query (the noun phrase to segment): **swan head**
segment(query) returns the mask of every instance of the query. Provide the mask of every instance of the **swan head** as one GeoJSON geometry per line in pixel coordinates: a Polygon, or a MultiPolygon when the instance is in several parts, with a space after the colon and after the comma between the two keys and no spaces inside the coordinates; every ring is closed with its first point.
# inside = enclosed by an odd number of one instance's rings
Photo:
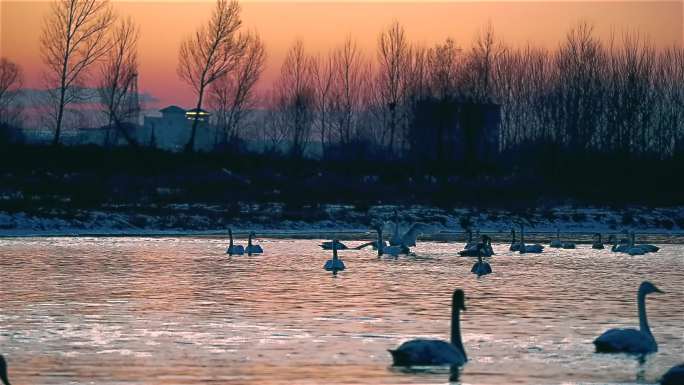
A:
{"type": "Polygon", "coordinates": [[[452,301],[452,305],[454,309],[457,309],[465,311],[466,309],[465,302],[465,298],[464,291],[460,289],[456,289],[453,294],[452,301]]]}
{"type": "Polygon", "coordinates": [[[648,281],[643,281],[645,282],[642,282],[639,288],[639,293],[643,293],[645,295],[653,293],[664,293],[664,292],[657,288],[655,285],[648,281]]]}

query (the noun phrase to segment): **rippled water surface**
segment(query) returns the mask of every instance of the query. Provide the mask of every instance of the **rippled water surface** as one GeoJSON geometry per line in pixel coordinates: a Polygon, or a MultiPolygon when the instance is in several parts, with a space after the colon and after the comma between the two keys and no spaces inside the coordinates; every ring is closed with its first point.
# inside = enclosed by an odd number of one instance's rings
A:
{"type": "Polygon", "coordinates": [[[379,260],[371,249],[340,252],[348,268],[335,278],[321,268],[330,255],[317,246],[318,240],[262,239],[263,256],[225,256],[226,240],[216,238],[9,238],[0,240],[0,353],[6,355],[13,384],[221,384],[449,383],[449,369],[409,372],[393,368],[387,350],[412,337],[449,338],[450,294],[458,286],[466,291],[467,311],[462,314],[463,338],[470,360],[460,373],[461,384],[491,384],[654,383],[668,367],[684,360],[684,245],[665,244],[657,255],[635,256],[592,250],[585,244],[574,250],[547,249],[543,255],[510,254],[507,244],[495,244],[496,255],[490,261],[495,273],[478,279],[469,272],[473,259],[454,256],[463,243],[420,242],[415,257],[379,260]],[[667,294],[649,296],[647,304],[650,323],[660,350],[641,365],[634,359],[623,355],[595,355],[591,341],[608,327],[638,326],[635,294],[639,282],[648,278],[667,294]]]}

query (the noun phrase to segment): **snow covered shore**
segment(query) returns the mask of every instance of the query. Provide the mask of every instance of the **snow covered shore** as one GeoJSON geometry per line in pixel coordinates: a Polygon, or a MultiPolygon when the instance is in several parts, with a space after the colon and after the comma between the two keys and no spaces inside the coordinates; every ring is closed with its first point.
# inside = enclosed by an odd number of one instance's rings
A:
{"type": "Polygon", "coordinates": [[[275,204],[241,205],[228,209],[224,206],[195,204],[189,205],[169,205],[151,210],[138,207],[114,207],[98,210],[35,210],[31,212],[0,212],[0,236],[119,235],[224,235],[230,226],[239,237],[249,230],[258,231],[261,236],[322,238],[334,233],[350,238],[367,237],[371,221],[393,219],[395,208],[404,226],[417,221],[433,225],[437,237],[462,236],[465,227],[493,234],[507,235],[512,227],[523,221],[527,233],[555,233],[557,228],[564,233],[590,234],[595,232],[610,233],[631,230],[644,234],[684,235],[684,207],[660,208],[647,208],[635,207],[615,209],[593,207],[581,208],[565,206],[531,210],[475,209],[466,208],[446,209],[422,206],[399,207],[386,204],[361,208],[350,205],[325,205],[292,209],[284,205],[275,204]]]}

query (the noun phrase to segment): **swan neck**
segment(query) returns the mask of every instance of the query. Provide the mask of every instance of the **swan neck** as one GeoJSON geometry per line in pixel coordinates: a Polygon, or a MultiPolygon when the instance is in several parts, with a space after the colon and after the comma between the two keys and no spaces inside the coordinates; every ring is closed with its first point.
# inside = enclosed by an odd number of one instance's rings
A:
{"type": "Polygon", "coordinates": [[[646,334],[652,337],[652,334],[649,327],[647,318],[645,302],[646,295],[641,291],[639,291],[637,300],[638,306],[639,323],[641,332],[646,334]]]}
{"type": "Polygon", "coordinates": [[[459,350],[463,353],[465,358],[466,354],[462,341],[460,329],[460,311],[457,306],[452,306],[451,332],[451,344],[455,346],[459,350]]]}
{"type": "Polygon", "coordinates": [[[0,368],[0,381],[1,383],[6,385],[10,385],[9,379],[8,378],[6,362],[5,362],[3,357],[1,355],[0,357],[0,368]]]}
{"type": "Polygon", "coordinates": [[[252,235],[250,234],[248,238],[248,246],[252,246],[252,235]]]}
{"type": "Polygon", "coordinates": [[[524,244],[524,231],[521,225],[520,236],[521,236],[520,243],[523,244],[524,244]]]}
{"type": "Polygon", "coordinates": [[[233,237],[232,232],[229,228],[229,244],[232,248],[233,244],[233,237]]]}
{"type": "Polygon", "coordinates": [[[384,252],[384,243],[383,238],[382,229],[378,229],[377,231],[378,235],[377,244],[378,242],[377,248],[378,252],[378,256],[382,256],[384,252]]]}

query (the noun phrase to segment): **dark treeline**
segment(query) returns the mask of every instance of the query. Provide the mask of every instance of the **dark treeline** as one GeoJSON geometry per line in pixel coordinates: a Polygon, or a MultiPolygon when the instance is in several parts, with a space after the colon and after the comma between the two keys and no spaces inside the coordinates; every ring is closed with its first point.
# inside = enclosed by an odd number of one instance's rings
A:
{"type": "Polygon", "coordinates": [[[513,166],[504,166],[487,175],[472,176],[428,174],[414,162],[403,160],[354,161],[316,160],[279,154],[234,154],[213,152],[175,153],[146,148],[121,147],[106,149],[96,146],[18,146],[6,147],[0,154],[0,210],[24,211],[42,207],[92,208],[122,204],[146,206],[193,202],[226,205],[248,202],[262,203],[283,202],[294,207],[313,206],[329,203],[353,204],[360,208],[378,204],[421,204],[449,207],[464,205],[513,209],[544,207],[561,203],[594,204],[619,207],[633,204],[665,206],[682,204],[681,185],[669,172],[675,167],[670,161],[652,158],[643,160],[636,166],[628,169],[612,158],[594,159],[580,165],[593,170],[596,162],[601,162],[601,170],[584,178],[573,177],[561,161],[556,174],[548,172],[513,172],[513,166]]]}

